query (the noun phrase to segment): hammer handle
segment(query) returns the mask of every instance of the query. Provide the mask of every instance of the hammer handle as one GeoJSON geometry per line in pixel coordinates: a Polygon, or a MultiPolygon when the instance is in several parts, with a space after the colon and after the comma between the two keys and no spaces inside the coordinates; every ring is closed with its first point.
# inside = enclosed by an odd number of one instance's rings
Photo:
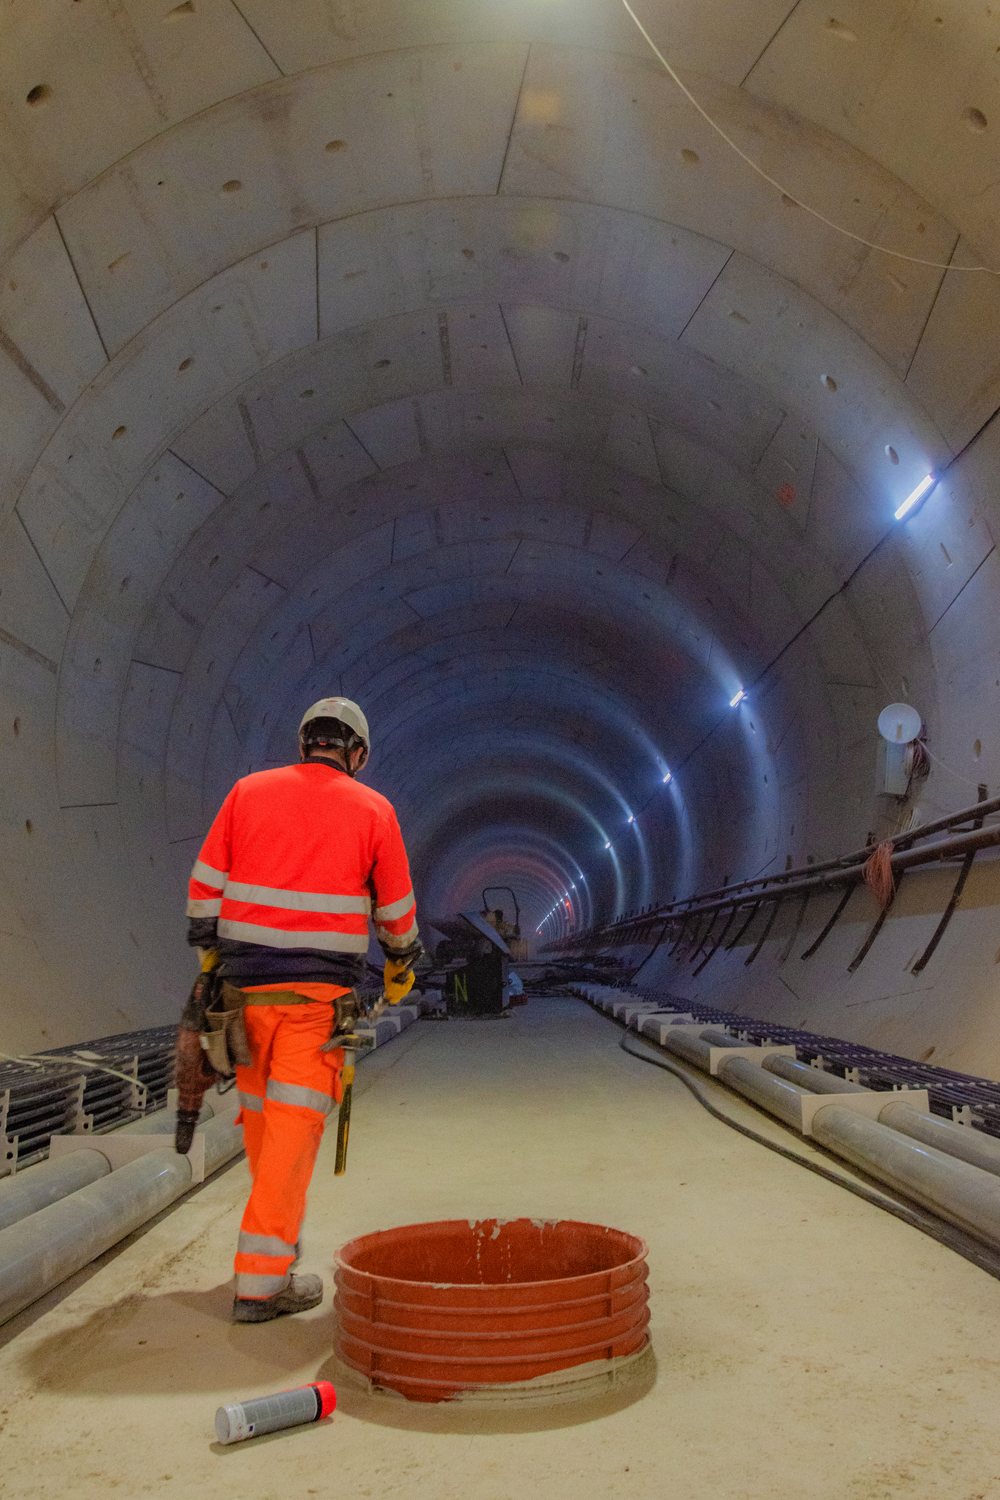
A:
{"type": "Polygon", "coordinates": [[[335,1165],[335,1175],[343,1175],[346,1170],[346,1165],[354,1074],[354,1062],[345,1062],[342,1077],[342,1097],[339,1110],[335,1165]]]}

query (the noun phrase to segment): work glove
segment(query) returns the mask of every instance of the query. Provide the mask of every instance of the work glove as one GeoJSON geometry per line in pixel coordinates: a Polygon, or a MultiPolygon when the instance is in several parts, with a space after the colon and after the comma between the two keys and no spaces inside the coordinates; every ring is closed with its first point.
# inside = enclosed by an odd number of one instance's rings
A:
{"type": "Polygon", "coordinates": [[[208,973],[218,966],[221,958],[217,949],[197,946],[195,950],[200,962],[200,972],[208,973]]]}
{"type": "Polygon", "coordinates": [[[384,989],[386,998],[391,1005],[399,1004],[413,986],[415,978],[411,960],[401,960],[387,959],[384,968],[384,989]]]}

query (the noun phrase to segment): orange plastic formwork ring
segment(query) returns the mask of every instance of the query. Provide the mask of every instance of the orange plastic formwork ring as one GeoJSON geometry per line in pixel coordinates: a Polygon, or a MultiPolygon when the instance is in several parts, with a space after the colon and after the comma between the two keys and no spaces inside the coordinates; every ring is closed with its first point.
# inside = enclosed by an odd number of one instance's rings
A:
{"type": "Polygon", "coordinates": [[[480,1307],[429,1305],[396,1301],[385,1297],[372,1298],[348,1288],[339,1270],[335,1278],[338,1291],[338,1306],[344,1316],[364,1319],[367,1323],[410,1329],[501,1334],[523,1330],[571,1327],[598,1317],[612,1318],[636,1302],[647,1298],[646,1281],[647,1269],[644,1265],[634,1281],[620,1288],[590,1296],[556,1302],[506,1306],[500,1309],[490,1305],[480,1307]]]}
{"type": "Polygon", "coordinates": [[[383,1231],[351,1241],[337,1253],[338,1356],[373,1382],[420,1401],[452,1399],[464,1392],[526,1381],[602,1360],[615,1361],[638,1353],[648,1340],[647,1246],[640,1238],[603,1226],[567,1220],[444,1221],[383,1231]]]}
{"type": "Polygon", "coordinates": [[[645,1297],[612,1318],[598,1318],[568,1326],[497,1332],[479,1330],[461,1336],[452,1330],[414,1329],[380,1322],[375,1324],[341,1311],[339,1315],[342,1334],[361,1342],[370,1342],[377,1336],[380,1349],[435,1358],[488,1358],[493,1356],[535,1358],[572,1350],[581,1345],[618,1340],[646,1322],[647,1307],[645,1297]]]}
{"type": "Polygon", "coordinates": [[[336,1341],[336,1352],[344,1363],[361,1372],[375,1385],[389,1388],[412,1399],[439,1400],[455,1399],[464,1392],[481,1391],[506,1383],[519,1383],[600,1361],[623,1359],[641,1350],[647,1342],[648,1311],[628,1338],[581,1345],[558,1356],[490,1355],[475,1359],[435,1358],[418,1354],[406,1354],[361,1343],[343,1336],[336,1341]],[[422,1388],[427,1394],[412,1395],[413,1387],[422,1388]]]}

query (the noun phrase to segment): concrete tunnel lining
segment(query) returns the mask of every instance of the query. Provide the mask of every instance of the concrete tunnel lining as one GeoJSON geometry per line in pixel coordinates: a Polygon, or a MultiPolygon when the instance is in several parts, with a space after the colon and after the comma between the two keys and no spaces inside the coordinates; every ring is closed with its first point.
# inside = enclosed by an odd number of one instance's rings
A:
{"type": "MultiPolygon", "coordinates": [[[[849,747],[899,667],[878,620],[886,608],[919,619],[910,567],[881,570],[892,600],[830,607],[770,689],[767,730],[731,735],[713,706],[775,657],[880,538],[902,493],[965,436],[950,411],[938,432],[922,349],[937,347],[957,312],[940,274],[916,266],[894,304],[859,278],[851,244],[767,197],[764,186],[696,134],[703,129],[614,18],[591,17],[626,40],[618,53],[520,39],[525,15],[509,12],[510,41],[454,40],[323,63],[294,78],[267,82],[126,144],[121,160],[67,194],[15,252],[0,311],[24,359],[11,373],[31,411],[22,458],[12,456],[11,562],[34,575],[28,624],[16,582],[8,633],[57,667],[58,808],[33,817],[28,849],[70,843],[80,883],[121,904],[122,883],[141,891],[134,941],[156,955],[154,989],[176,991],[183,959],[166,906],[205,819],[235,773],[285,753],[278,723],[335,672],[360,697],[369,686],[384,740],[371,765],[419,823],[440,792],[430,757],[408,754],[407,736],[446,702],[454,731],[446,777],[483,806],[474,767],[483,741],[458,729],[474,702],[538,694],[578,739],[614,679],[620,715],[668,768],[706,741],[686,769],[683,816],[695,850],[680,867],[675,793],[651,805],[652,767],[626,755],[597,821],[613,835],[618,807],[650,807],[644,860],[625,837],[614,881],[593,862],[602,842],[553,801],[553,836],[591,870],[595,899],[636,906],[668,886],[778,857],[780,845],[824,853],[861,835],[871,800],[849,747]],[[449,612],[583,598],[596,621],[634,617],[676,683],[680,650],[709,660],[657,714],[640,680],[622,697],[635,648],[600,667],[571,665],[561,690],[507,638],[425,666],[405,658],[413,621],[451,646],[449,612]],[[811,789],[819,763],[853,782],[851,822],[811,789]],[[344,149],[308,154],[334,97],[344,149]],[[610,594],[587,557],[619,550],[610,594]],[[696,165],[653,144],[671,135],[695,142],[696,165]],[[212,186],[223,141],[237,192],[212,186]],[[742,805],[720,837],[719,795],[742,805]],[[275,186],[290,148],[305,173],[275,186]],[[58,321],[39,293],[59,286],[58,321]],[[797,492],[786,508],[773,502],[782,483],[797,492]],[[361,100],[380,97],[387,109],[367,116],[361,100]]],[[[855,224],[874,211],[884,240],[919,232],[927,257],[952,253],[958,232],[876,158],[730,84],[705,85],[726,125],[767,135],[776,170],[818,192],[855,187],[855,224]]],[[[938,716],[927,646],[905,643],[928,725],[938,716]]],[[[121,961],[109,987],[131,1018],[135,967],[121,961]]],[[[575,621],[549,622],[560,651],[580,652],[575,621]]],[[[19,956],[28,989],[40,982],[29,938],[19,956]]],[[[543,756],[534,773],[542,791],[559,777],[543,756]]],[[[963,547],[971,562],[985,528],[978,519],[963,547]]],[[[428,831],[427,878],[442,855],[428,831]]]]}

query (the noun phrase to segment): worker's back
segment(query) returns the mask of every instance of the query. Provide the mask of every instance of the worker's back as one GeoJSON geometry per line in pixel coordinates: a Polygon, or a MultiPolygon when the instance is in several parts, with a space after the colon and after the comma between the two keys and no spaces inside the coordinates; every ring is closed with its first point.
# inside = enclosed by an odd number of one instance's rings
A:
{"type": "Polygon", "coordinates": [[[383,796],[353,779],[329,760],[308,759],[300,763],[252,774],[236,783],[216,817],[192,871],[188,915],[211,924],[216,930],[198,941],[218,943],[225,977],[246,984],[278,974],[353,985],[360,978],[369,941],[368,918],[374,912],[377,934],[385,949],[405,951],[416,939],[414,902],[407,859],[394,809],[383,796]]]}
{"type": "Polygon", "coordinates": [[[286,892],[326,893],[346,897],[367,896],[368,882],[383,843],[396,827],[395,813],[387,799],[328,763],[306,762],[251,774],[237,783],[230,794],[229,844],[231,860],[223,909],[235,903],[233,885],[276,887],[286,892]]]}

